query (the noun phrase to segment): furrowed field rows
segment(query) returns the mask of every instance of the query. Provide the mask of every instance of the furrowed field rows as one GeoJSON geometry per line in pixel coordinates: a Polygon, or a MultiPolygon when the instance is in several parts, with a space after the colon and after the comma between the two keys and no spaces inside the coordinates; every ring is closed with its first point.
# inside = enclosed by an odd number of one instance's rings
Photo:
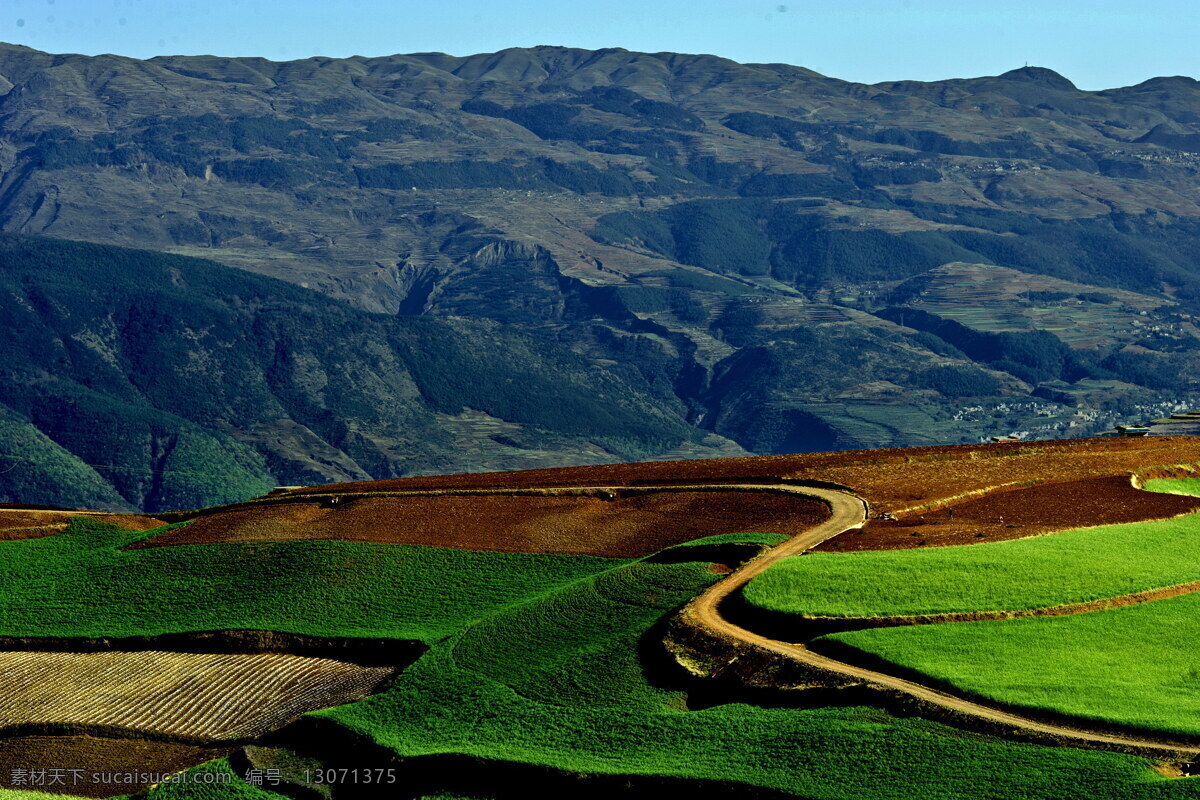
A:
{"type": "Polygon", "coordinates": [[[872,519],[855,535],[836,537],[814,549],[818,552],[856,552],[866,550],[888,550],[970,544],[1019,538],[1092,526],[1164,519],[1200,511],[1200,498],[1142,490],[1134,486],[1128,475],[1112,475],[1036,485],[983,494],[934,511],[917,512],[897,519],[872,519]]]}
{"type": "Polygon", "coordinates": [[[123,729],[188,740],[212,742],[249,739],[276,728],[312,710],[365,698],[395,670],[387,667],[364,667],[335,660],[278,654],[204,654],[142,651],[82,653],[52,652],[0,652],[0,730],[46,727],[93,730],[123,729]]]}
{"type": "Polygon", "coordinates": [[[704,536],[745,531],[791,533],[816,523],[824,516],[824,506],[808,498],[775,491],[670,490],[618,489],[610,490],[541,490],[543,494],[439,494],[435,493],[380,497],[341,497],[337,502],[306,500],[302,494],[285,502],[267,502],[204,513],[182,527],[171,529],[133,546],[137,549],[172,545],[331,540],[386,544],[410,544],[492,551],[539,553],[578,553],[616,557],[642,556],[704,536]]]}

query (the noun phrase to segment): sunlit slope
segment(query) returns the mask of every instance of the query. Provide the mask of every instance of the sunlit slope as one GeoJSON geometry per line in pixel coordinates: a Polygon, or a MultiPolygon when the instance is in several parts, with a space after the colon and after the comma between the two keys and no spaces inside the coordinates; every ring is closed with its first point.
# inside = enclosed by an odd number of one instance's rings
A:
{"type": "Polygon", "coordinates": [[[1200,699],[1195,690],[1200,658],[1191,632],[1200,609],[1200,595],[1192,594],[1144,604],[1063,617],[962,623],[866,630],[834,634],[815,641],[814,648],[849,647],[992,702],[1119,725],[1194,736],[1200,735],[1200,699]]]}
{"type": "Polygon", "coordinates": [[[702,563],[659,563],[654,559],[618,566],[507,608],[439,644],[398,678],[390,690],[365,701],[316,715],[359,732],[400,757],[465,754],[462,770],[485,770],[492,761],[538,764],[572,773],[625,776],[634,788],[665,777],[698,781],[696,792],[724,784],[732,793],[753,796],[756,786],[808,798],[950,798],[988,795],[1058,799],[1085,782],[1095,798],[1183,797],[1187,789],[1159,780],[1140,759],[1111,754],[1014,744],[913,718],[898,718],[871,707],[819,706],[815,708],[766,707],[734,702],[693,705],[695,688],[653,665],[654,622],[719,578],[702,563]]]}
{"type": "Polygon", "coordinates": [[[744,595],[750,604],[772,611],[815,616],[874,616],[1031,609],[1110,598],[1200,580],[1200,515],[1169,520],[1098,527],[1017,540],[955,547],[845,554],[810,553],[785,559],[748,583],[744,595]]]}
{"type": "Polygon", "coordinates": [[[435,641],[502,605],[621,562],[597,557],[483,553],[415,546],[329,542],[232,545],[126,550],[120,548],[147,536],[77,517],[65,532],[39,539],[0,543],[0,635],[67,637],[143,636],[194,630],[257,629],[325,636],[352,636],[435,641]],[[460,586],[453,603],[446,603],[448,587],[460,586]]]}

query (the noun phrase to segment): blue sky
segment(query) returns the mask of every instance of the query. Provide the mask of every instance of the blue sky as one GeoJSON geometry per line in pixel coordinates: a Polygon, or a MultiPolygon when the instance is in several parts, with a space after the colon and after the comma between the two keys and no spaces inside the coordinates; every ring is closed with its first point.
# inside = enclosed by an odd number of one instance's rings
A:
{"type": "Polygon", "coordinates": [[[460,55],[542,44],[715,54],[745,62],[783,62],[805,66],[831,76],[865,82],[899,79],[931,80],[994,74],[1028,63],[1058,70],[1082,88],[1097,89],[1133,84],[1157,75],[1200,75],[1200,3],[1190,0],[845,0],[762,2],[758,0],[439,0],[0,0],[0,39],[52,52],[113,53],[143,58],[161,54],[255,55],[277,60],[436,51],[460,55]]]}

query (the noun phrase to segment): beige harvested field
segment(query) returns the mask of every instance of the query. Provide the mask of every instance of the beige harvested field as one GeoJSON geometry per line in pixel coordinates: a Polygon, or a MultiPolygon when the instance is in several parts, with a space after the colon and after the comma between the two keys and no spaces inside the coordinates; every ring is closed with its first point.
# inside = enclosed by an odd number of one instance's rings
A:
{"type": "Polygon", "coordinates": [[[160,535],[136,547],[237,542],[300,540],[336,540],[396,544],[412,544],[494,551],[587,554],[621,557],[645,556],[669,546],[710,535],[748,531],[796,534],[828,516],[823,504],[800,496],[770,492],[724,491],[669,491],[665,492],[617,492],[613,499],[577,495],[439,495],[348,499],[332,506],[299,498],[296,502],[236,508],[204,515],[185,526],[160,535]]]}
{"type": "Polygon", "coordinates": [[[156,651],[76,653],[72,652],[0,652],[0,731],[31,732],[62,730],[76,733],[111,730],[133,731],[203,744],[250,739],[283,726],[308,711],[363,699],[394,672],[389,667],[364,667],[335,660],[276,654],[199,654],[156,651]]]}

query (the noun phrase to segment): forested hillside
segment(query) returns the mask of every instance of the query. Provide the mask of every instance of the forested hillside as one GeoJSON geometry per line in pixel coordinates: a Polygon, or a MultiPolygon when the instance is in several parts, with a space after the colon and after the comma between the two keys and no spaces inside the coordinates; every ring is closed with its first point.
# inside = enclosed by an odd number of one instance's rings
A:
{"type": "Polygon", "coordinates": [[[290,284],[198,259],[114,247],[0,234],[0,500],[156,510],[197,507],[259,495],[278,483],[298,484],[404,474],[648,458],[671,450],[719,453],[698,444],[703,436],[642,386],[561,347],[490,322],[371,314],[290,284]]]}

